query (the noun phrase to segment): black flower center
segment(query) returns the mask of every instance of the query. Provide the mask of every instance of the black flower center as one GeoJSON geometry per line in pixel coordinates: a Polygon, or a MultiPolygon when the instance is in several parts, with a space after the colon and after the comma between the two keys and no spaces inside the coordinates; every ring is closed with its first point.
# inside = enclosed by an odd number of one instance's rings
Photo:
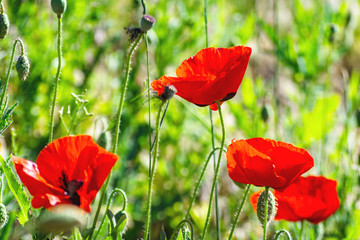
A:
{"type": "Polygon", "coordinates": [[[65,195],[68,196],[72,203],[73,204],[77,206],[80,206],[80,197],[78,193],[77,194],[77,190],[81,188],[83,184],[83,181],[81,180],[68,180],[68,176],[63,172],[62,173],[62,177],[60,177],[59,182],[60,180],[61,188],[65,191],[65,195]]]}

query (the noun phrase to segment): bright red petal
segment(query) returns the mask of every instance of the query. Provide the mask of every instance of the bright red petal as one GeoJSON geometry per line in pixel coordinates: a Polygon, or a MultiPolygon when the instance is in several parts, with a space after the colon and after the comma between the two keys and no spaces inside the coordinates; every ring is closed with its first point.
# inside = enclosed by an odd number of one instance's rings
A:
{"type": "MultiPolygon", "coordinates": [[[[236,46],[238,47],[226,48],[209,48],[201,50],[194,56],[184,61],[176,71],[178,77],[170,77],[164,76],[151,84],[153,89],[158,92],[160,96],[164,91],[165,86],[173,85],[177,90],[176,94],[188,101],[200,106],[205,106],[213,104],[217,101],[223,102],[234,97],[242,80],[247,67],[251,52],[251,48],[243,46],[236,46]]],[[[217,107],[213,105],[211,108],[215,110],[217,107]]]]}
{"type": "Polygon", "coordinates": [[[67,176],[72,176],[75,171],[81,171],[81,169],[75,169],[78,164],[78,159],[80,154],[85,147],[92,146],[96,146],[91,137],[87,135],[81,135],[77,136],[69,136],[58,139],[47,145],[40,153],[36,161],[41,175],[50,183],[54,185],[59,185],[59,178],[62,177],[62,172],[66,172],[67,176]]]}
{"type": "Polygon", "coordinates": [[[30,161],[18,157],[12,156],[12,160],[15,166],[15,169],[20,178],[23,183],[27,188],[32,196],[40,196],[45,194],[43,193],[49,193],[57,195],[62,194],[63,194],[63,190],[47,182],[47,180],[42,177],[39,172],[38,168],[36,164],[30,161]]]}

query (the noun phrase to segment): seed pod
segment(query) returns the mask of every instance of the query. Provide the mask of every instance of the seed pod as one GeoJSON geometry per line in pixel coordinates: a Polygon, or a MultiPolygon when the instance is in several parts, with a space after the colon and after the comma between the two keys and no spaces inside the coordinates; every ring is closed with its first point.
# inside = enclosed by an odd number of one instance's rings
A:
{"type": "MultiPolygon", "coordinates": [[[[268,222],[271,222],[275,216],[277,211],[275,200],[275,198],[272,192],[270,191],[268,191],[267,202],[268,200],[267,213],[267,221],[266,225],[270,223],[268,222]]],[[[261,224],[265,227],[264,223],[265,211],[265,191],[263,191],[260,195],[258,200],[257,207],[257,215],[259,220],[261,224]]]]}
{"type": "Polygon", "coordinates": [[[8,216],[6,208],[4,205],[5,204],[0,203],[0,229],[2,229],[6,224],[8,220],[8,216]]]}
{"type": "Polygon", "coordinates": [[[65,12],[67,3],[66,0],[51,0],[51,6],[53,11],[57,14],[57,15],[59,19],[64,12],[65,12]]]}
{"type": "Polygon", "coordinates": [[[2,39],[7,35],[8,31],[10,25],[8,17],[6,13],[0,13],[0,39],[2,39]]]}
{"type": "Polygon", "coordinates": [[[156,21],[155,18],[150,15],[143,15],[143,16],[140,23],[140,27],[143,32],[146,32],[152,28],[156,21]]]}
{"type": "Polygon", "coordinates": [[[30,64],[28,58],[27,59],[26,55],[22,54],[18,59],[16,65],[16,69],[18,73],[19,79],[23,81],[25,81],[29,74],[30,68],[30,64]]]}

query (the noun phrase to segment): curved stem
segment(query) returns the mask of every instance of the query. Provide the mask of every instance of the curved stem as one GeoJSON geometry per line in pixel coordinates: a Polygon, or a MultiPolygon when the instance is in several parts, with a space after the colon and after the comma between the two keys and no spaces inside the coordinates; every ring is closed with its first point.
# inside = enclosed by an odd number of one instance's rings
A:
{"type": "Polygon", "coordinates": [[[287,231],[283,229],[278,231],[277,230],[275,237],[274,235],[274,240],[278,240],[278,239],[281,235],[282,234],[286,236],[288,240],[291,240],[292,239],[290,233],[287,231]]]}
{"type": "Polygon", "coordinates": [[[252,185],[248,184],[245,190],[245,192],[242,200],[236,214],[234,221],[233,221],[231,230],[228,238],[229,240],[231,239],[237,223],[239,217],[241,212],[249,191],[251,186],[252,185]]]}
{"type": "MultiPolygon", "coordinates": [[[[199,178],[197,183],[195,187],[194,194],[193,192],[192,198],[190,202],[190,205],[186,215],[185,219],[188,219],[190,216],[190,212],[193,204],[195,200],[195,198],[197,194],[197,192],[200,186],[200,184],[204,175],[206,169],[209,163],[211,158],[214,154],[216,150],[220,150],[222,148],[218,147],[216,148],[214,148],[210,153],[206,161],[199,178]]],[[[226,152],[224,149],[223,151],[226,153],[226,152]]]]}
{"type": "MultiPolygon", "coordinates": [[[[136,47],[140,41],[143,34],[139,34],[136,40],[132,46],[129,53],[127,61],[126,69],[125,80],[122,86],[120,100],[117,115],[115,132],[115,136],[112,149],[112,152],[116,154],[118,145],[118,139],[120,128],[120,124],[121,120],[122,110],[125,98],[127,84],[128,82],[132,55],[136,47]]],[[[94,217],[92,228],[95,229],[96,223],[100,212],[101,206],[105,198],[106,192],[106,190],[110,181],[111,175],[111,171],[105,182],[102,188],[102,194],[98,203],[98,205],[97,210],[94,217]]],[[[91,232],[89,237],[88,240],[92,239],[93,232],[91,232]]]]}
{"type": "Polygon", "coordinates": [[[268,224],[267,223],[268,219],[267,221],[268,215],[267,217],[268,213],[268,197],[269,187],[265,187],[265,198],[264,215],[263,232],[263,240],[266,240],[266,236],[267,226],[268,224]]]}
{"type": "Polygon", "coordinates": [[[57,43],[58,49],[57,47],[58,53],[58,66],[55,81],[55,85],[53,99],[51,110],[50,119],[50,126],[49,143],[53,141],[54,122],[55,108],[55,107],[57,96],[59,81],[61,72],[62,62],[62,18],[60,17],[58,17],[58,36],[57,43]]]}
{"type": "Polygon", "coordinates": [[[21,55],[25,54],[24,53],[24,45],[21,39],[16,39],[13,45],[13,47],[10,62],[7,73],[5,79],[5,84],[1,94],[0,101],[0,112],[3,112],[3,105],[7,89],[9,81],[11,70],[13,64],[15,52],[16,46],[18,42],[20,45],[21,51],[21,55]]]}
{"type": "MultiPolygon", "coordinates": [[[[205,239],[210,219],[212,204],[213,197],[218,177],[220,166],[220,162],[222,154],[222,151],[220,151],[218,158],[217,164],[216,165],[216,169],[214,178],[210,195],[208,210],[204,228],[203,231],[201,239],[205,239]]],[[[223,149],[225,140],[225,127],[223,118],[221,108],[219,101],[216,101],[217,105],[222,128],[222,138],[221,145],[220,149],[223,149]]]]}
{"type": "Polygon", "coordinates": [[[191,233],[191,240],[193,240],[193,234],[194,230],[193,229],[193,225],[189,220],[185,219],[183,220],[178,224],[173,232],[173,233],[170,238],[170,240],[173,240],[176,236],[177,238],[177,234],[176,234],[181,228],[185,223],[188,223],[189,227],[190,225],[191,233]]]}
{"type": "MultiPolygon", "coordinates": [[[[121,194],[123,197],[123,206],[121,212],[125,210],[127,205],[127,198],[125,192],[121,189],[117,188],[113,190],[109,197],[105,213],[109,210],[111,202],[113,198],[116,193],[121,193],[121,194]]],[[[97,239],[97,237],[103,224],[104,224],[106,216],[106,214],[104,214],[103,218],[102,219],[99,228],[99,232],[98,230],[95,236],[95,239],[97,239]]]]}
{"type": "Polygon", "coordinates": [[[156,120],[156,124],[155,143],[155,147],[153,157],[153,161],[151,169],[151,172],[149,180],[148,190],[147,211],[145,226],[145,231],[144,238],[142,239],[146,240],[150,239],[150,235],[149,231],[150,227],[151,209],[152,189],[156,164],[157,159],[158,155],[159,144],[160,132],[160,123],[162,108],[166,102],[162,101],[158,110],[158,114],[156,120]]]}

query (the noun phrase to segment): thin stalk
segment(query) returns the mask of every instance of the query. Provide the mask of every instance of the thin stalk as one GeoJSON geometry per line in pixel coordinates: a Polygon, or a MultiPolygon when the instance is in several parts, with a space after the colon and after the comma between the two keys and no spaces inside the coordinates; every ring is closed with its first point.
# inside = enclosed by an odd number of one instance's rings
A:
{"type": "MultiPolygon", "coordinates": [[[[195,187],[194,193],[193,193],[187,213],[185,219],[189,219],[190,215],[190,212],[193,204],[195,200],[195,198],[197,194],[197,192],[200,186],[200,184],[204,175],[206,169],[210,161],[211,157],[212,156],[213,156],[216,150],[220,150],[220,147],[216,148],[214,148],[209,155],[206,161],[199,178],[197,183],[195,187]]],[[[226,151],[224,150],[223,150],[224,152],[226,151]]]]}
{"type": "Polygon", "coordinates": [[[183,220],[177,225],[170,238],[170,240],[174,240],[178,235],[177,236],[178,230],[179,232],[181,228],[186,222],[190,226],[191,234],[191,238],[189,239],[193,240],[194,239],[193,235],[194,235],[193,225],[192,224],[189,220],[185,219],[183,220]]]}
{"type": "MultiPolygon", "coordinates": [[[[146,82],[147,88],[147,92],[148,110],[148,132],[149,150],[149,178],[151,174],[150,169],[151,169],[152,157],[151,152],[152,152],[151,133],[152,133],[151,128],[151,106],[150,83],[150,75],[149,60],[149,56],[148,43],[147,34],[144,34],[146,51],[146,55],[147,73],[147,78],[146,82]]],[[[146,11],[145,5],[142,0],[144,11],[144,15],[146,11]]]]}
{"type": "Polygon", "coordinates": [[[301,221],[301,225],[298,239],[301,240],[302,238],[302,236],[304,228],[304,221],[301,221]]]}
{"type": "Polygon", "coordinates": [[[241,212],[246,199],[251,186],[251,184],[248,184],[245,190],[245,192],[242,200],[238,209],[234,220],[232,224],[232,226],[228,239],[229,240],[231,239],[234,231],[237,224],[237,222],[241,212]]]}
{"type": "MultiPolygon", "coordinates": [[[[125,79],[124,84],[123,84],[121,89],[121,93],[118,110],[117,115],[116,123],[115,134],[112,150],[112,152],[116,154],[118,145],[118,137],[119,135],[121,118],[123,106],[125,98],[127,84],[128,84],[131,61],[131,59],[132,55],[136,47],[140,41],[143,35],[144,34],[139,34],[136,40],[133,44],[131,48],[128,56],[126,68],[125,79]]],[[[106,194],[106,190],[110,181],[111,175],[111,171],[105,182],[102,188],[102,194],[98,203],[97,210],[94,217],[92,228],[95,229],[96,223],[100,212],[101,206],[105,198],[106,194]]],[[[93,231],[92,231],[89,236],[88,240],[92,240],[93,231]]]]}
{"type": "Polygon", "coordinates": [[[56,101],[57,97],[58,88],[60,77],[61,70],[62,64],[62,20],[61,16],[58,16],[58,32],[57,47],[58,55],[58,66],[56,75],[55,82],[54,92],[52,105],[51,110],[50,118],[49,143],[53,141],[54,122],[55,108],[56,101]]]}
{"type": "Polygon", "coordinates": [[[287,231],[282,229],[282,230],[277,231],[275,237],[274,235],[274,240],[278,240],[278,239],[281,235],[281,234],[285,235],[288,240],[291,240],[292,239],[290,233],[287,231]]]}
{"type": "Polygon", "coordinates": [[[160,129],[161,115],[162,109],[165,103],[163,100],[158,110],[158,114],[156,120],[155,144],[154,154],[150,177],[149,179],[148,192],[147,209],[147,213],[145,225],[145,231],[144,238],[142,239],[146,240],[150,239],[150,232],[149,234],[150,228],[151,208],[152,191],[152,187],[153,183],[155,170],[159,147],[160,129]]]}
{"type": "MultiPolygon", "coordinates": [[[[123,206],[121,210],[119,211],[125,211],[127,204],[127,198],[125,192],[121,189],[115,188],[110,195],[109,199],[107,204],[105,213],[107,213],[107,212],[110,207],[111,202],[113,199],[116,193],[120,193],[122,195],[123,199],[123,206]]],[[[107,214],[104,214],[97,232],[95,236],[95,239],[97,239],[99,233],[105,221],[107,214]]]]}
{"type": "Polygon", "coordinates": [[[11,70],[13,64],[15,52],[16,47],[17,43],[19,43],[21,48],[21,55],[25,54],[24,53],[24,48],[23,43],[20,39],[16,39],[13,45],[13,47],[10,62],[7,73],[5,79],[5,85],[2,91],[1,96],[0,105],[1,113],[4,109],[3,108],[3,104],[5,97],[9,81],[11,70]]]}
{"type": "MultiPolygon", "coordinates": [[[[211,214],[212,202],[216,184],[217,182],[220,166],[220,162],[222,154],[222,151],[220,151],[218,158],[218,160],[216,166],[215,174],[213,182],[211,191],[210,196],[209,202],[207,215],[205,224],[202,235],[201,240],[205,239],[207,231],[207,230],[211,216],[210,217],[211,214]]],[[[222,138],[221,145],[220,149],[223,149],[225,141],[225,127],[221,109],[220,103],[221,102],[217,101],[217,105],[222,128],[222,138]]]]}
{"type": "Polygon", "coordinates": [[[265,201],[264,212],[264,216],[263,233],[263,240],[266,240],[267,225],[268,225],[267,223],[268,219],[267,221],[268,215],[267,217],[268,213],[268,197],[269,187],[265,187],[265,201]]]}
{"type": "MultiPolygon", "coordinates": [[[[217,183],[215,186],[215,214],[216,222],[217,236],[217,240],[219,240],[221,236],[220,235],[220,220],[218,202],[218,192],[217,183]]],[[[209,46],[208,28],[207,7],[208,7],[207,0],[204,0],[204,16],[205,32],[206,44],[206,48],[210,47],[209,46]]],[[[213,119],[212,110],[209,108],[211,129],[211,137],[213,151],[215,148],[215,137],[213,119]]],[[[214,155],[213,154],[214,172],[216,169],[216,156],[214,155]]]]}
{"type": "Polygon", "coordinates": [[[125,80],[122,86],[121,93],[121,95],[118,109],[116,122],[115,133],[115,138],[113,143],[112,152],[115,153],[117,152],[118,142],[118,140],[120,128],[121,119],[122,111],[124,103],[126,91],[129,78],[131,59],[133,53],[141,39],[144,33],[140,33],[137,38],[135,42],[133,44],[130,50],[127,61],[127,64],[125,76],[125,80]]]}
{"type": "Polygon", "coordinates": [[[3,178],[1,175],[0,180],[0,203],[2,203],[3,191],[3,178]]]}

